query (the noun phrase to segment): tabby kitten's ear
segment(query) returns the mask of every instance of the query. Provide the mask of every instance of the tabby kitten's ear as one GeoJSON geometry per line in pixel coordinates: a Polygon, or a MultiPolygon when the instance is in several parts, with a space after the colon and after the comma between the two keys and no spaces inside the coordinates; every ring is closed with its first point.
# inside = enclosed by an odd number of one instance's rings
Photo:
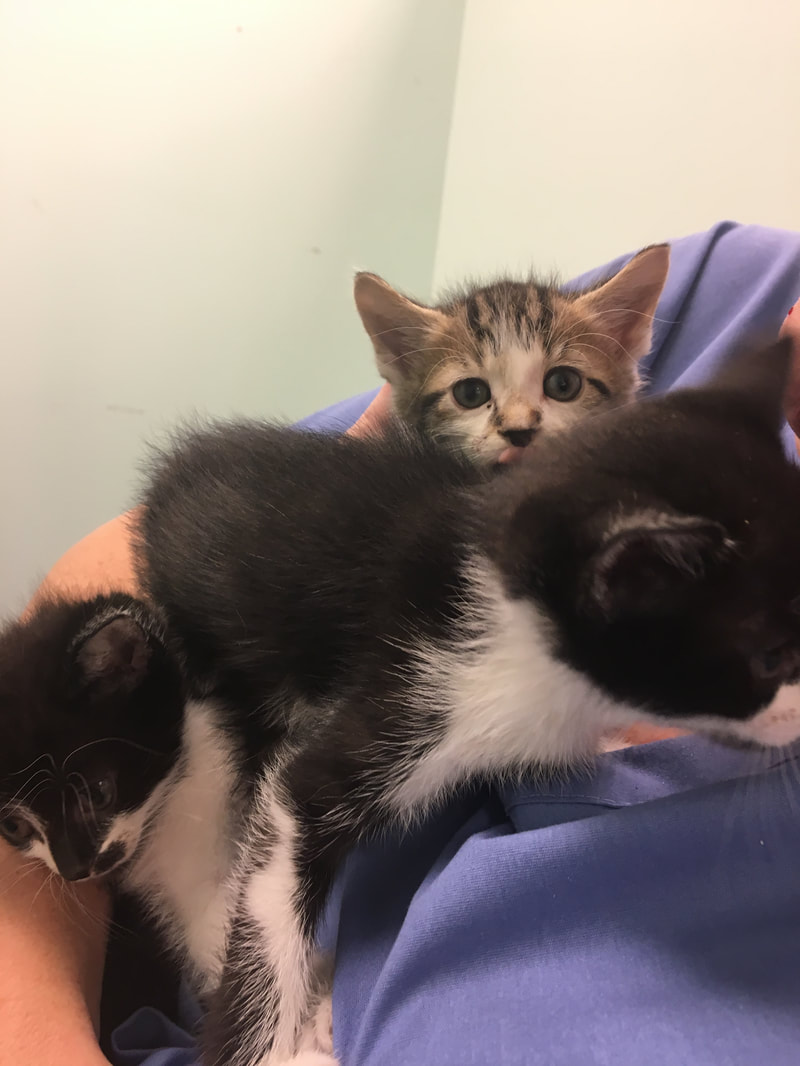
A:
{"type": "Polygon", "coordinates": [[[596,289],[577,297],[575,304],[584,314],[597,318],[596,331],[592,336],[592,342],[603,347],[612,358],[633,360],[637,362],[649,352],[652,345],[653,317],[667,277],[670,258],[669,244],[649,246],[637,254],[620,272],[596,289]]]}
{"type": "Polygon", "coordinates": [[[403,384],[420,361],[429,361],[429,344],[426,339],[430,332],[445,323],[445,316],[440,312],[420,305],[399,293],[377,275],[365,272],[356,274],[354,289],[356,306],[365,328],[373,343],[380,375],[393,385],[403,384]]]}

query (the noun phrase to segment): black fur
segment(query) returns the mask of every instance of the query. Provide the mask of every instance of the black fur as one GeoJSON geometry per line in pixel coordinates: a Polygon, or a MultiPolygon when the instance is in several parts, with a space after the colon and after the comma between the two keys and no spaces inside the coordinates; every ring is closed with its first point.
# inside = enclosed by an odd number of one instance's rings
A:
{"type": "MultiPolygon", "coordinates": [[[[534,643],[503,668],[535,687],[528,660],[571,667],[563,682],[619,711],[621,724],[630,711],[733,733],[800,677],[800,473],[783,455],[777,431],[790,354],[785,344],[742,359],[710,388],[681,392],[598,416],[537,449],[536,457],[495,477],[402,431],[370,442],[300,432],[254,423],[220,425],[184,435],[153,464],[138,530],[137,564],[143,588],[159,613],[147,659],[126,652],[126,627],[63,668],[54,691],[61,697],[78,663],[105,687],[104,655],[111,646],[121,671],[117,697],[129,711],[154,662],[165,662],[170,722],[176,693],[215,701],[215,725],[233,741],[238,776],[249,781],[251,805],[247,826],[230,822],[242,853],[229,947],[205,1037],[210,1063],[249,1066],[273,1048],[277,1032],[289,1052],[307,1018],[309,1004],[288,1004],[271,943],[287,933],[286,958],[310,958],[316,921],[339,862],[355,841],[397,819],[411,819],[445,791],[476,777],[583,758],[596,740],[590,725],[576,724],[573,749],[537,747],[541,696],[532,691],[529,718],[499,749],[460,737],[453,685],[469,672],[479,725],[507,711],[493,696],[494,676],[480,665],[493,641],[517,636],[501,625],[509,616],[534,643]],[[455,744],[449,779],[428,779],[403,792],[426,757],[435,757],[445,743],[455,744]],[[268,884],[282,923],[270,941],[254,902],[259,884],[268,884]]],[[[73,649],[72,626],[49,628],[36,619],[0,642],[0,662],[10,663],[17,719],[22,713],[21,694],[39,708],[40,736],[28,735],[14,756],[17,770],[50,746],[52,705],[41,699],[34,667],[61,645],[73,649]]],[[[98,604],[82,605],[91,631],[98,604]]]]}
{"type": "MultiPolygon", "coordinates": [[[[161,627],[155,615],[130,596],[119,594],[77,603],[54,600],[43,602],[29,620],[11,624],[0,637],[0,722],[9,723],[0,748],[0,807],[19,803],[33,807],[45,830],[61,874],[70,881],[109,870],[125,856],[116,848],[113,857],[97,855],[109,822],[119,814],[136,809],[170,770],[179,754],[183,719],[184,693],[181,669],[163,645],[161,627]],[[102,784],[109,802],[94,803],[91,792],[102,784]],[[137,655],[141,657],[140,673],[131,664],[137,655]]],[[[42,837],[38,826],[31,840],[42,837]]]]}
{"type": "MultiPolygon", "coordinates": [[[[143,523],[142,571],[191,667],[214,691],[268,719],[276,740],[284,730],[293,740],[269,800],[288,815],[302,843],[295,854],[297,923],[307,944],[339,859],[353,842],[392,818],[387,799],[400,776],[445,738],[447,723],[413,693],[414,647],[423,641],[440,648],[452,640],[471,609],[470,560],[478,555],[495,567],[509,596],[535,603],[552,624],[552,652],[617,701],[672,720],[715,717],[719,723],[748,719],[799,676],[800,620],[791,605],[800,591],[800,474],[783,456],[776,428],[789,357],[783,345],[749,359],[715,388],[678,393],[599,417],[539,449],[534,464],[521,464],[493,481],[408,435],[391,436],[381,443],[303,435],[259,425],[231,425],[188,436],[157,468],[143,523]],[[778,671],[766,678],[755,665],[774,646],[794,649],[778,671]]],[[[246,981],[231,955],[222,994],[224,1009],[212,1013],[209,1044],[220,1049],[235,1041],[239,1009],[232,1006],[231,987],[260,988],[264,1023],[250,1038],[261,1051],[282,1010],[268,953],[259,963],[248,940],[246,981]]],[[[269,805],[262,809],[262,829],[269,827],[269,805]]],[[[253,867],[269,871],[270,855],[253,867]]]]}
{"type": "Polygon", "coordinates": [[[453,614],[453,600],[462,584],[459,568],[465,556],[465,520],[471,509],[463,490],[482,482],[485,476],[457,457],[447,455],[404,431],[391,439],[369,442],[248,423],[215,426],[205,432],[189,433],[156,464],[140,528],[140,572],[147,594],[163,611],[198,695],[212,691],[235,709],[236,731],[244,724],[250,753],[283,736],[290,725],[287,709],[294,700],[312,704],[337,699],[343,690],[383,684],[387,666],[404,658],[397,646],[414,633],[443,638],[453,614]]]}

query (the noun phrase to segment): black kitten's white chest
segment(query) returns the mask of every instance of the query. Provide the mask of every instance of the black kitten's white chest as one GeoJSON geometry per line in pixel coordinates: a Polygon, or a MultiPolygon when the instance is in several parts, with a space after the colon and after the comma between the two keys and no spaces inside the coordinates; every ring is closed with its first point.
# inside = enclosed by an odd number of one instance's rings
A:
{"type": "Polygon", "coordinates": [[[413,649],[408,698],[417,743],[399,772],[387,799],[390,810],[402,820],[412,818],[466,779],[529,771],[533,768],[553,769],[574,767],[589,762],[599,751],[602,734],[640,716],[642,711],[610,698],[587,678],[554,655],[550,621],[533,600],[513,598],[504,589],[502,580],[488,560],[475,557],[469,563],[470,600],[465,605],[461,630],[445,643],[420,643],[413,649]]]}
{"type": "Polygon", "coordinates": [[[232,747],[215,724],[214,706],[193,701],[187,705],[181,758],[171,776],[159,786],[147,807],[157,815],[141,851],[126,874],[124,886],[144,899],[181,955],[186,959],[204,988],[213,987],[220,975],[225,934],[230,908],[229,874],[234,853],[236,825],[236,760],[232,747]]]}

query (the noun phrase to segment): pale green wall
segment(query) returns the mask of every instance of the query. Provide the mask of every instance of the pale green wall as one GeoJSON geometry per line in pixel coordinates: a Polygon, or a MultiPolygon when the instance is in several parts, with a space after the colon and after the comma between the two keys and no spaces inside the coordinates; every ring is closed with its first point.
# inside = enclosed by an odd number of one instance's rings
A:
{"type": "Polygon", "coordinates": [[[0,447],[0,611],[15,609],[62,550],[131,500],[142,441],[181,414],[244,412],[296,416],[375,384],[370,348],[351,305],[352,270],[371,267],[418,296],[469,274],[556,267],[568,275],[647,242],[702,228],[725,216],[800,229],[800,70],[791,50],[800,39],[800,6],[781,0],[656,0],[557,0],[120,0],[1,0],[0,5],[0,447]]]}
{"type": "Polygon", "coordinates": [[[553,0],[467,0],[434,279],[437,287],[472,273],[557,267],[568,276],[645,243],[696,231],[724,217],[800,229],[800,4],[784,0],[553,0]]]}
{"type": "Polygon", "coordinates": [[[3,0],[0,10],[0,342],[4,382],[0,394],[0,612],[16,609],[54,559],[82,534],[125,508],[131,498],[142,440],[178,415],[194,410],[299,416],[376,383],[370,347],[351,304],[352,270],[370,266],[419,294],[430,287],[464,0],[204,0],[3,0]]]}

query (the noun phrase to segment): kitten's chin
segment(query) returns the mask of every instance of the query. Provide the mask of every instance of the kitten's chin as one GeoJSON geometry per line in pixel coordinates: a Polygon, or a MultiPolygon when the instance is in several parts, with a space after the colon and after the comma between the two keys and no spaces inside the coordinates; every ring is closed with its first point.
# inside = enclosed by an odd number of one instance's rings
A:
{"type": "Polygon", "coordinates": [[[521,461],[529,451],[526,447],[514,447],[512,446],[502,451],[495,461],[499,465],[509,465],[521,461]]]}

